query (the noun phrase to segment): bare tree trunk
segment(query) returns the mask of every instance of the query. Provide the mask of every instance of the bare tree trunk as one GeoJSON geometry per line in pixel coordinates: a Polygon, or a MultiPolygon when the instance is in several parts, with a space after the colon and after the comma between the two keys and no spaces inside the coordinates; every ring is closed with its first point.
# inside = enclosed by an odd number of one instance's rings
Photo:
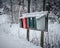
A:
{"type": "Polygon", "coordinates": [[[11,6],[11,12],[12,22],[10,23],[13,23],[13,10],[12,5],[13,7],[12,0],[10,0],[11,6]]]}
{"type": "Polygon", "coordinates": [[[30,13],[30,0],[28,0],[28,13],[30,13]]]}
{"type": "Polygon", "coordinates": [[[45,7],[46,0],[43,0],[43,11],[45,11],[46,5],[45,7]]]}
{"type": "Polygon", "coordinates": [[[37,8],[37,4],[36,1],[38,0],[32,0],[32,12],[35,12],[37,8]]]}
{"type": "Polygon", "coordinates": [[[24,0],[20,0],[20,6],[19,13],[19,17],[22,16],[23,10],[24,12],[24,0]]]}
{"type": "Polygon", "coordinates": [[[3,4],[2,0],[0,0],[0,8],[4,7],[3,6],[3,4]]]}
{"type": "Polygon", "coordinates": [[[24,0],[20,0],[20,5],[19,12],[18,23],[20,22],[20,17],[21,17],[24,10],[24,0]]]}

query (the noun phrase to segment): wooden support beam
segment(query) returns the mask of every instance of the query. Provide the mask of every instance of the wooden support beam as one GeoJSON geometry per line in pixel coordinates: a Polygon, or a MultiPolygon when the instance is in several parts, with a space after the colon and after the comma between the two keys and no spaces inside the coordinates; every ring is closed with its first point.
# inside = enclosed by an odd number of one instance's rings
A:
{"type": "Polygon", "coordinates": [[[44,31],[41,31],[41,35],[40,46],[43,47],[44,43],[44,31]]]}
{"type": "MultiPolygon", "coordinates": [[[[28,13],[30,13],[30,1],[32,0],[28,0],[28,13]]],[[[29,42],[29,26],[27,29],[27,39],[29,42]]]]}
{"type": "Polygon", "coordinates": [[[29,29],[27,29],[27,39],[29,42],[29,29]]]}
{"type": "MultiPolygon", "coordinates": [[[[44,31],[41,31],[41,40],[40,44],[42,48],[43,48],[44,42],[44,31]]],[[[45,6],[46,0],[43,0],[43,11],[45,11],[45,6]]]]}

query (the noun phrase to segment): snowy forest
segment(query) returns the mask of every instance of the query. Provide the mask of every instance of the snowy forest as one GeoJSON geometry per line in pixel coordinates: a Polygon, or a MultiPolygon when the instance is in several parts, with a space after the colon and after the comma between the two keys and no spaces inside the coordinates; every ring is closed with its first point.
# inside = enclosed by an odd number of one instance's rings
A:
{"type": "MultiPolygon", "coordinates": [[[[60,0],[0,0],[0,48],[60,48],[60,0]],[[40,16],[41,16],[41,13],[43,16],[44,12],[48,14],[46,16],[45,18],[45,23],[44,21],[43,19],[40,23],[42,23],[42,25],[42,26],[43,26],[43,24],[42,22],[44,22],[45,24],[44,23],[45,26],[45,32],[43,29],[43,31],[39,30],[36,30],[36,26],[37,23],[33,21],[30,21],[35,23],[30,23],[28,24],[31,25],[31,29],[28,28],[30,27],[26,27],[28,29],[22,28],[20,27],[25,27],[25,25],[23,24],[23,26],[21,21],[23,21],[19,19],[24,15],[25,18],[27,14],[27,17],[31,16],[32,17],[31,13],[32,15],[33,13],[35,17],[35,15],[40,16]],[[33,27],[35,28],[33,30],[32,26],[33,27]],[[35,26],[32,25],[34,24],[35,26]]],[[[35,18],[32,18],[32,19],[36,21],[35,18]]],[[[29,17],[27,20],[30,19],[29,17]]],[[[24,19],[25,22],[22,22],[25,23],[26,22],[24,19]]],[[[41,25],[41,24],[39,24],[37,25],[41,25]]],[[[37,28],[38,27],[40,26],[37,26],[37,28]]],[[[44,28],[44,27],[42,27],[43,28],[44,28]]]]}

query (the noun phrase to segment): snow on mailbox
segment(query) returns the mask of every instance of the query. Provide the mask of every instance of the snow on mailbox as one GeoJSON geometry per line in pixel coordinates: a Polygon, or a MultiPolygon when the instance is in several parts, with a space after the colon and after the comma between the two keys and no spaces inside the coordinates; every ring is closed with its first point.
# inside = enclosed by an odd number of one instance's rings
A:
{"type": "Polygon", "coordinates": [[[46,23],[45,25],[45,20],[47,19],[45,19],[47,15],[47,11],[42,11],[40,12],[27,13],[23,14],[22,15],[20,18],[20,27],[23,28],[27,29],[27,28],[35,30],[39,30],[42,31],[47,30],[45,27],[46,23]]]}

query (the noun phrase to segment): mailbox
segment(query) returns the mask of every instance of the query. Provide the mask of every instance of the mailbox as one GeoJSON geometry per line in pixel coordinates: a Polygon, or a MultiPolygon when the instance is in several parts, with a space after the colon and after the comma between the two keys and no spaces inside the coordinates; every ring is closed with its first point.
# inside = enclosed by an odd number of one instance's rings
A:
{"type": "MultiPolygon", "coordinates": [[[[20,18],[20,27],[23,28],[27,29],[28,28],[33,30],[37,30],[44,31],[48,29],[46,27],[45,29],[46,23],[45,24],[46,17],[48,12],[46,11],[43,11],[39,12],[27,13],[22,14],[22,16],[20,18]]],[[[48,26],[48,25],[47,24],[47,26],[48,26]]]]}

